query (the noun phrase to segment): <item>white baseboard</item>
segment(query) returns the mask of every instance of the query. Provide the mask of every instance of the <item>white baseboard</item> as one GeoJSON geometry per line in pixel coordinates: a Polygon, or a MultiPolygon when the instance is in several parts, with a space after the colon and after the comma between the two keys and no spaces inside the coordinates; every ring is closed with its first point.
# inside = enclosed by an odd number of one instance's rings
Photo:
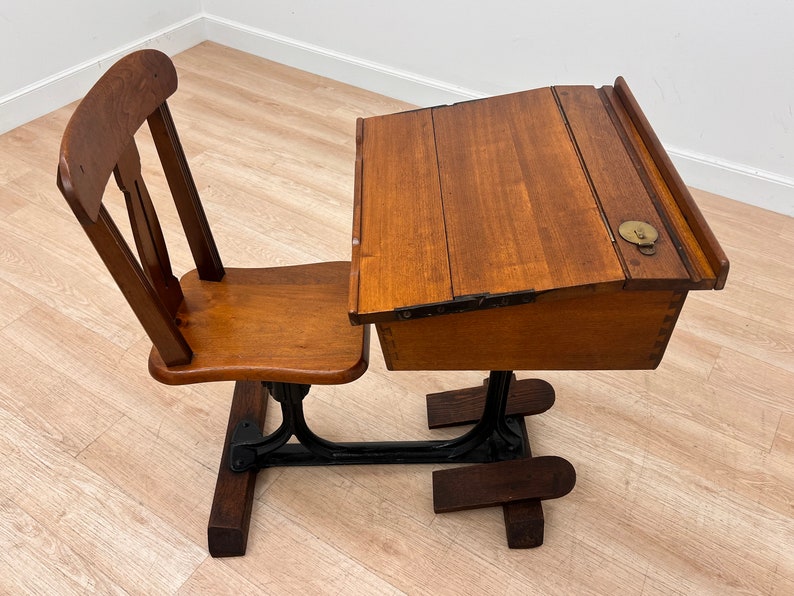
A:
{"type": "Polygon", "coordinates": [[[205,15],[208,40],[322,76],[420,106],[432,106],[485,97],[483,93],[380,64],[314,45],[211,15],[205,15]]]}
{"type": "Polygon", "coordinates": [[[203,15],[197,15],[131,43],[25,87],[0,98],[0,135],[36,118],[46,114],[82,97],[104,72],[108,66],[132,51],[146,47],[156,48],[172,56],[206,40],[205,23],[203,15]]]}
{"type": "Polygon", "coordinates": [[[718,158],[672,147],[666,147],[667,151],[682,178],[687,185],[766,209],[794,217],[794,178],[788,177],[718,158]]]}
{"type": "MultiPolygon", "coordinates": [[[[142,47],[157,47],[171,56],[207,40],[420,106],[440,105],[484,97],[483,93],[362,59],[211,15],[198,14],[192,17],[140,40],[0,98],[0,134],[56,109],[82,96],[104,71],[106,67],[125,54],[142,47]]],[[[691,186],[794,217],[794,178],[674,147],[666,148],[685,182],[691,186]]]]}

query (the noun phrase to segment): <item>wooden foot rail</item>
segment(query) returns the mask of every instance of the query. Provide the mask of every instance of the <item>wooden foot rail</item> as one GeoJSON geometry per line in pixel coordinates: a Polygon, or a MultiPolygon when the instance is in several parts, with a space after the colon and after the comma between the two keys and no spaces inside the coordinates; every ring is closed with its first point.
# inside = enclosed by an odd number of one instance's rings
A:
{"type": "MultiPolygon", "coordinates": [[[[489,378],[485,378],[481,387],[476,387],[430,394],[426,395],[428,427],[434,429],[475,423],[482,418],[489,378]]],[[[512,374],[505,416],[527,416],[543,413],[554,405],[555,395],[553,388],[548,382],[538,379],[529,379],[518,381],[512,374]]]]}
{"type": "Polygon", "coordinates": [[[562,497],[571,491],[575,483],[575,471],[569,462],[556,456],[537,457],[474,465],[433,472],[434,496],[434,509],[436,513],[449,512],[500,505],[515,501],[552,499],[562,497]]]}
{"type": "MultiPolygon", "coordinates": [[[[433,473],[434,511],[438,513],[498,505],[502,505],[508,546],[512,548],[532,548],[542,545],[544,538],[544,517],[541,500],[561,497],[571,491],[575,483],[575,472],[570,463],[560,457],[546,457],[532,458],[526,426],[523,417],[544,412],[553,405],[555,397],[553,388],[547,382],[537,379],[517,380],[512,376],[505,415],[517,417],[525,445],[525,458],[437,471],[433,473]]],[[[428,424],[431,429],[472,423],[482,416],[489,379],[485,379],[482,386],[427,395],[428,424]]]]}

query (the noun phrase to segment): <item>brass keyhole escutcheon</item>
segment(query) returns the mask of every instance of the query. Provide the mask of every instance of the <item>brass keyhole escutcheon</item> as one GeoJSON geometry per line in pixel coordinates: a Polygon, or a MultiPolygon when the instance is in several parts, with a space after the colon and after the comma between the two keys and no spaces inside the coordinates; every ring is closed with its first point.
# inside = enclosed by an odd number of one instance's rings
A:
{"type": "Polygon", "coordinates": [[[636,245],[641,253],[647,255],[653,255],[656,251],[655,243],[658,239],[659,235],[657,230],[647,222],[635,221],[625,221],[620,225],[618,230],[620,235],[623,239],[636,245]]]}

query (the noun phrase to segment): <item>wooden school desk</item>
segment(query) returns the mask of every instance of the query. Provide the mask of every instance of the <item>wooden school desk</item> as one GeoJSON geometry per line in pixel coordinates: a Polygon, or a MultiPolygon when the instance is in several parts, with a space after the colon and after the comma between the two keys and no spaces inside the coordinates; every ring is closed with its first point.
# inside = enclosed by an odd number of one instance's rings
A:
{"type": "MultiPolygon", "coordinates": [[[[434,473],[434,499],[436,512],[503,503],[510,546],[534,546],[543,541],[540,499],[562,496],[572,488],[576,477],[568,461],[554,457],[532,458],[522,416],[542,412],[553,404],[554,390],[541,380],[513,381],[512,370],[653,369],[660,362],[689,290],[722,289],[728,272],[727,259],[622,78],[609,87],[557,86],[468,102],[364,119],[358,121],[350,317],[354,324],[374,323],[389,370],[491,370],[485,386],[427,396],[430,427],[481,421],[473,430],[451,446],[416,448],[434,456],[404,461],[487,462],[434,473]]],[[[398,458],[386,448],[384,460],[398,458]]]]}

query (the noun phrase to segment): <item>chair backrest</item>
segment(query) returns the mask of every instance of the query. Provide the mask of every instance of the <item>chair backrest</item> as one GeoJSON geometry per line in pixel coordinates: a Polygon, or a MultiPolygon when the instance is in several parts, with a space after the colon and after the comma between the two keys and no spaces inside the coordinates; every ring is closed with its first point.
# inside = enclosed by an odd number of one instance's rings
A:
{"type": "Polygon", "coordinates": [[[147,121],[201,280],[220,281],[224,275],[224,270],[205,215],[166,101],[177,89],[177,76],[172,61],[164,54],[155,50],[142,50],[124,57],[111,67],[91,89],[75,110],[63,135],[57,177],[58,186],[164,361],[169,366],[189,363],[193,354],[175,322],[175,315],[183,297],[179,283],[172,273],[170,261],[157,215],[142,177],[139,153],[134,138],[135,134],[147,121]],[[123,193],[140,262],[136,258],[102,203],[104,192],[112,173],[123,193]]]}

